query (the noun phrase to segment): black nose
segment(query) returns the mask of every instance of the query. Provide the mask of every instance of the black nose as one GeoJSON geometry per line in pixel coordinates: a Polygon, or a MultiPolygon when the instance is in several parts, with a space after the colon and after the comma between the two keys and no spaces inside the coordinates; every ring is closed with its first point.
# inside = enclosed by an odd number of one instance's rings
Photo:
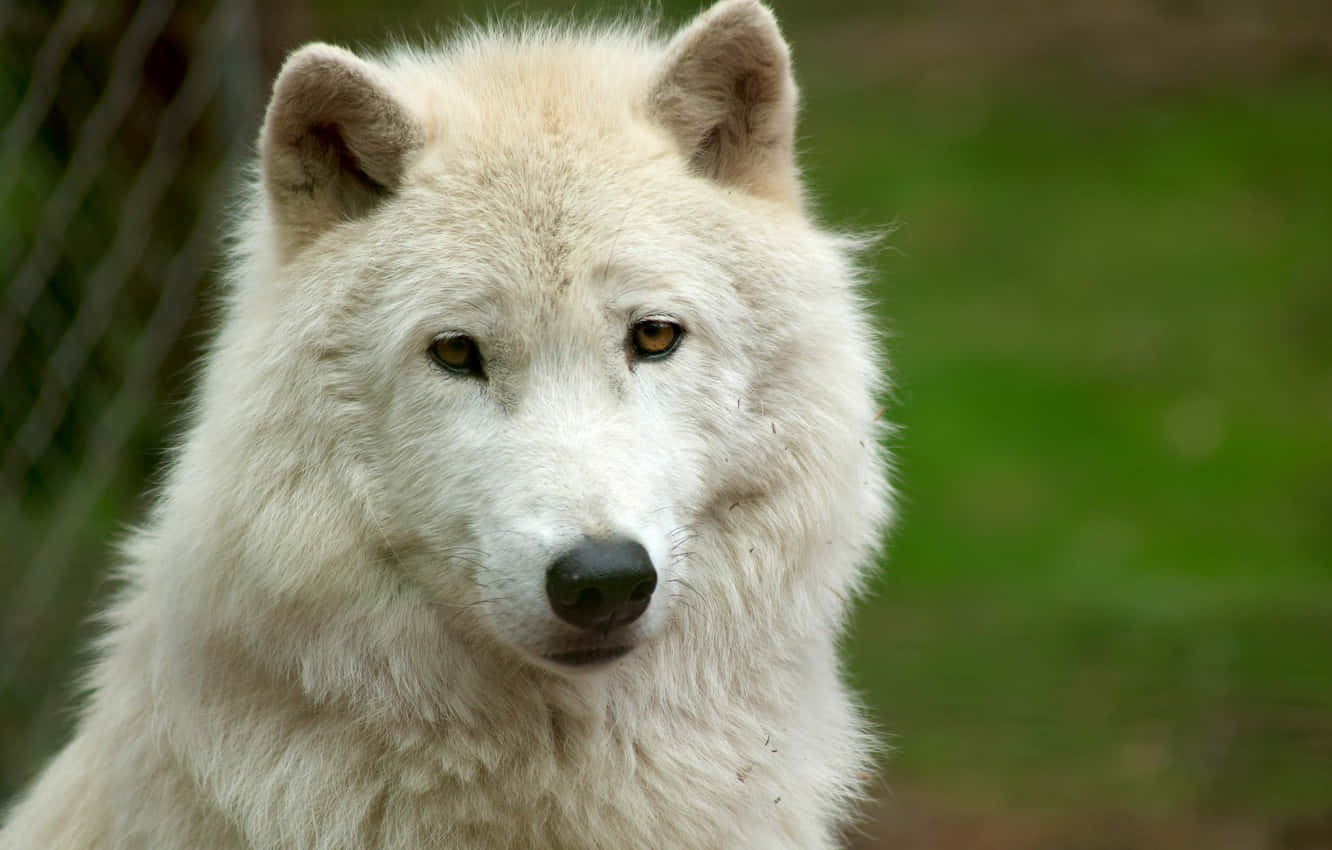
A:
{"type": "Polygon", "coordinates": [[[585,538],[580,544],[552,564],[547,575],[546,589],[553,611],[563,620],[582,629],[604,631],[633,622],[647,609],[656,584],[656,573],[647,551],[638,542],[622,538],[600,539],[585,538]]]}

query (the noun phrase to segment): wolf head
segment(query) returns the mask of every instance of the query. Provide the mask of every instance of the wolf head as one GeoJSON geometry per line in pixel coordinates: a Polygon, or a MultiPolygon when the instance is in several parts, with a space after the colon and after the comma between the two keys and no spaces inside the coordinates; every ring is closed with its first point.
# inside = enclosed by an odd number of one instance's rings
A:
{"type": "Polygon", "coordinates": [[[228,320],[215,347],[198,423],[174,477],[168,507],[191,501],[211,520],[191,537],[187,549],[231,552],[230,566],[210,568],[207,599],[250,623],[261,608],[283,625],[255,643],[255,652],[285,657],[314,691],[382,668],[398,690],[429,689],[436,655],[536,669],[564,677],[648,657],[661,642],[742,652],[748,641],[788,647],[834,635],[859,568],[877,541],[886,497],[875,419],[879,371],[855,284],[852,240],[819,231],[805,215],[793,145],[797,97],[786,47],[771,12],[754,0],[723,0],[663,44],[637,31],[475,34],[438,53],[402,51],[372,62],[326,44],[305,47],[289,59],[276,82],[261,138],[261,189],[241,229],[228,320]],[[203,494],[195,481],[224,481],[203,494]]]}

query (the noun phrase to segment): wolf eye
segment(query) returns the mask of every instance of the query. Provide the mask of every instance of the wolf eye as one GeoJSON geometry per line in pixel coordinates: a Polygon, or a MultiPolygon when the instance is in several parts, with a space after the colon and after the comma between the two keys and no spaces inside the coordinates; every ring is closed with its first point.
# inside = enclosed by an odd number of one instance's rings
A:
{"type": "Polygon", "coordinates": [[[635,323],[631,330],[630,340],[636,354],[640,357],[646,359],[662,358],[672,353],[683,335],[683,330],[681,326],[673,322],[657,319],[649,319],[635,323]]]}
{"type": "Polygon", "coordinates": [[[429,353],[432,359],[440,366],[448,371],[458,374],[484,378],[485,374],[476,341],[468,336],[459,334],[438,336],[430,346],[429,353]]]}

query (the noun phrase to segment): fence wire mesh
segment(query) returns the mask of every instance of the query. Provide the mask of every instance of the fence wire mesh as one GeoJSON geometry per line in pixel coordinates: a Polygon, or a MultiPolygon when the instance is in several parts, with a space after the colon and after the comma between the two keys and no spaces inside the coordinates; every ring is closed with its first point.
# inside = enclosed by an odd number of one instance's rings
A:
{"type": "Polygon", "coordinates": [[[194,322],[217,266],[219,221],[255,134],[266,73],[257,8],[246,0],[219,0],[211,5],[164,0],[105,2],[70,0],[63,4],[0,3],[0,270],[6,282],[0,304],[0,368],[5,376],[0,424],[0,611],[0,801],[16,789],[69,723],[73,651],[96,625],[84,625],[104,589],[109,543],[142,510],[141,481],[153,474],[200,337],[194,322]]]}

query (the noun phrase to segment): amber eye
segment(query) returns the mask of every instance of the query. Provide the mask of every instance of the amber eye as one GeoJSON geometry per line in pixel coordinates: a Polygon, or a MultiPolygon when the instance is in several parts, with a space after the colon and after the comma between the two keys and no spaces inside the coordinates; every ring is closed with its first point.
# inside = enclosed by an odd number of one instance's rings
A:
{"type": "Polygon", "coordinates": [[[681,326],[673,322],[656,319],[649,319],[636,323],[631,330],[631,343],[637,355],[646,359],[660,358],[669,355],[677,346],[683,334],[681,326]]]}
{"type": "Polygon", "coordinates": [[[434,340],[429,350],[431,357],[438,365],[451,372],[478,377],[484,377],[484,372],[478,348],[475,342],[470,336],[456,334],[440,336],[434,340]]]}

